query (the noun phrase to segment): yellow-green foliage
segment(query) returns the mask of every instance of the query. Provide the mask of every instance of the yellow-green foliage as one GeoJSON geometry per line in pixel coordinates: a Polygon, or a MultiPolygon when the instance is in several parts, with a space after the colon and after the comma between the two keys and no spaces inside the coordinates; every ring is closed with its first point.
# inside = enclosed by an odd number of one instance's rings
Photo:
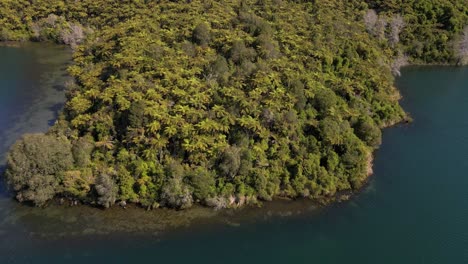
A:
{"type": "MultiPolygon", "coordinates": [[[[51,1],[39,0],[30,5],[28,1],[3,1],[0,5],[0,21],[7,21],[6,31],[13,39],[34,38],[34,28],[53,15],[59,17],[64,25],[83,25],[89,36],[74,51],[74,65],[69,70],[76,82],[69,90],[63,118],[53,130],[53,134],[66,135],[73,146],[74,168],[67,168],[67,172],[56,172],[66,178],[57,182],[67,195],[86,196],[107,207],[119,200],[138,202],[149,207],[160,204],[176,208],[187,208],[194,201],[213,203],[221,207],[257,198],[268,200],[275,196],[323,198],[344,190],[359,188],[368,174],[371,151],[380,144],[380,128],[399,121],[406,116],[398,104],[399,95],[393,86],[391,66],[400,48],[417,58],[429,61],[451,60],[447,46],[435,46],[442,55],[429,58],[434,51],[415,52],[411,36],[419,36],[418,26],[432,28],[431,24],[421,24],[411,16],[419,15],[417,5],[408,4],[412,14],[402,13],[403,18],[413,23],[401,36],[402,43],[389,42],[369,34],[363,19],[370,8],[375,8],[381,17],[392,17],[397,7],[377,1],[370,6],[364,1],[323,0],[319,1],[250,0],[212,1],[118,1],[90,0],[51,1]],[[83,179],[83,172],[93,170],[94,177],[83,179]],[[21,18],[14,10],[23,12],[21,18]]],[[[458,31],[460,21],[466,21],[466,7],[454,4],[455,11],[461,14],[453,28],[444,29],[449,41],[458,31]]],[[[45,37],[61,43],[61,28],[48,27],[45,37]]],[[[11,178],[17,175],[10,169],[11,178]]]]}

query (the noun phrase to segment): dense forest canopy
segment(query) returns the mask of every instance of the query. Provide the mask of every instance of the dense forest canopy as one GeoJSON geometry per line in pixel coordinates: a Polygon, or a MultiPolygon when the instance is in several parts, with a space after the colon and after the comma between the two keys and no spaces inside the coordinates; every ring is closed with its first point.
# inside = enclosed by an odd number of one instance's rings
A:
{"type": "Polygon", "coordinates": [[[189,1],[20,0],[2,0],[0,4],[0,40],[21,40],[50,41],[72,45],[75,64],[68,69],[75,81],[68,85],[66,106],[60,118],[47,134],[26,135],[13,146],[9,155],[6,177],[20,201],[29,201],[41,206],[56,195],[108,207],[118,201],[133,202],[149,208],[160,206],[180,209],[188,208],[195,202],[218,208],[239,206],[279,196],[324,199],[341,191],[359,189],[371,172],[372,151],[380,145],[382,128],[405,119],[406,115],[398,104],[399,94],[393,86],[394,76],[405,63],[466,63],[468,50],[468,6],[465,0],[429,1],[425,0],[399,1],[330,0],[310,1],[265,0],[189,1]]]}

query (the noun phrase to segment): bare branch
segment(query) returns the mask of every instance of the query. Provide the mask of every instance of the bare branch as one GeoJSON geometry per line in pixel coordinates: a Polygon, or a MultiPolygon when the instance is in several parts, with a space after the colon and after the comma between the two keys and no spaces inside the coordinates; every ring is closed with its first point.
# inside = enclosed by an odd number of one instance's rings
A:
{"type": "Polygon", "coordinates": [[[80,24],[76,23],[71,23],[68,30],[62,30],[60,33],[62,41],[66,44],[71,46],[73,49],[85,39],[85,33],[83,28],[80,24]]]}
{"type": "Polygon", "coordinates": [[[463,32],[456,48],[457,49],[456,52],[458,60],[458,63],[462,65],[467,65],[468,63],[468,26],[466,26],[463,32]]]}
{"type": "Polygon", "coordinates": [[[366,27],[367,31],[373,36],[378,38],[379,40],[383,40],[385,37],[385,27],[386,29],[388,23],[387,22],[385,18],[383,17],[378,16],[378,15],[375,10],[370,9],[367,12],[364,16],[364,20],[366,27]]]}
{"type": "Polygon", "coordinates": [[[375,36],[375,30],[376,24],[378,20],[378,16],[375,10],[371,9],[367,11],[367,12],[364,16],[364,21],[368,32],[373,35],[375,36]]]}
{"type": "Polygon", "coordinates": [[[385,30],[388,24],[388,23],[384,17],[380,17],[377,22],[375,30],[376,30],[375,36],[380,40],[386,39],[385,38],[385,30]]]}
{"type": "Polygon", "coordinates": [[[391,70],[394,76],[401,76],[401,72],[400,69],[405,66],[408,65],[408,57],[405,55],[400,53],[398,56],[399,57],[396,57],[391,66],[391,70]]]}
{"type": "Polygon", "coordinates": [[[391,31],[389,37],[390,44],[393,46],[399,43],[400,39],[399,36],[401,32],[405,26],[405,23],[403,17],[399,14],[398,14],[393,17],[391,22],[390,23],[390,27],[391,31]]]}

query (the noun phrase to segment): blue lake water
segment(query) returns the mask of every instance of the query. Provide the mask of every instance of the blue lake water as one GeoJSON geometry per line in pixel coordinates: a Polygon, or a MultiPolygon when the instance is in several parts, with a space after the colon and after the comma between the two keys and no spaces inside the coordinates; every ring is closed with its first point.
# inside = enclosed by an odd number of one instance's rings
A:
{"type": "MultiPolygon", "coordinates": [[[[214,213],[165,232],[161,230],[158,221],[184,220],[190,213],[161,210],[148,212],[138,209],[127,211],[117,209],[105,211],[87,208],[59,207],[40,209],[19,205],[5,194],[0,198],[0,263],[287,263],[468,263],[468,68],[444,67],[407,67],[396,83],[403,96],[401,103],[414,119],[413,123],[384,130],[383,144],[376,154],[374,173],[368,186],[349,201],[316,210],[312,203],[306,201],[269,203],[260,209],[248,208],[243,210],[214,213]]],[[[69,52],[61,47],[29,45],[21,48],[0,47],[0,158],[4,154],[9,145],[23,133],[45,131],[52,122],[64,99],[63,90],[66,64],[70,57],[69,52]]],[[[193,209],[205,214],[208,209],[193,209]]]]}

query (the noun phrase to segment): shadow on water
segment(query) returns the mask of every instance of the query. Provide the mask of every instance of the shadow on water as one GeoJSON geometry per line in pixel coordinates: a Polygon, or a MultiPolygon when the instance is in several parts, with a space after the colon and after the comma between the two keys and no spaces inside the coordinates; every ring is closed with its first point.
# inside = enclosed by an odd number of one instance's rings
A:
{"type": "Polygon", "coordinates": [[[57,85],[53,85],[53,88],[57,91],[62,92],[66,90],[66,86],[62,84],[55,84],[57,85]]]}
{"type": "Polygon", "coordinates": [[[49,126],[53,126],[55,123],[59,115],[63,108],[64,104],[62,103],[58,103],[54,105],[53,105],[47,108],[53,113],[53,118],[48,120],[48,124],[49,126]]]}
{"type": "Polygon", "coordinates": [[[6,165],[2,164],[1,166],[0,164],[0,198],[6,198],[10,196],[8,189],[6,185],[5,179],[6,165]]]}

